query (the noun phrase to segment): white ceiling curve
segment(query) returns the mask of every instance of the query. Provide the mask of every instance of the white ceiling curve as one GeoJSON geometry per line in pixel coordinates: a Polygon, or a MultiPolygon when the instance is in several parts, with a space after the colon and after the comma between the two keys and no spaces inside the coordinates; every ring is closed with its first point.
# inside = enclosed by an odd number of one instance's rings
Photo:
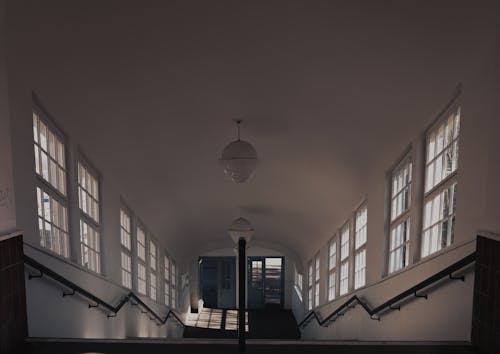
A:
{"type": "Polygon", "coordinates": [[[63,1],[43,1],[9,2],[10,56],[28,83],[63,127],[68,128],[106,178],[115,179],[126,197],[152,230],[179,254],[190,254],[193,244],[230,242],[226,228],[241,210],[256,228],[255,239],[283,245],[305,258],[335,231],[372,186],[371,177],[380,178],[416,134],[425,127],[433,113],[445,103],[457,84],[480,66],[491,39],[491,16],[480,1],[473,8],[468,1],[250,1],[63,1]],[[253,144],[260,158],[255,178],[239,186],[226,179],[218,162],[222,148],[235,137],[234,118],[243,118],[242,138],[253,144]]]}

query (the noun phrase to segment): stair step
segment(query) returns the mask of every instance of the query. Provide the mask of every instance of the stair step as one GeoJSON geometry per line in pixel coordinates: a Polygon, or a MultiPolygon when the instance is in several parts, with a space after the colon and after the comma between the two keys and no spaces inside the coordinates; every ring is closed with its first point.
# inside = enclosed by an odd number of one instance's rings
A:
{"type": "MultiPolygon", "coordinates": [[[[293,314],[290,310],[278,309],[249,310],[247,314],[248,330],[247,337],[257,339],[300,339],[300,332],[293,314]]],[[[184,331],[184,338],[236,338],[237,334],[237,311],[233,310],[214,309],[204,308],[200,313],[192,314],[188,314],[186,321],[186,327],[184,331]]]]}
{"type": "MultiPolygon", "coordinates": [[[[236,340],[220,340],[214,339],[208,340],[190,339],[174,340],[152,339],[127,339],[119,340],[51,339],[30,338],[26,340],[25,353],[56,354],[97,353],[121,354],[144,353],[153,354],[158,353],[181,354],[202,353],[209,354],[213,353],[222,354],[237,353],[237,347],[236,340]]],[[[364,342],[344,342],[289,340],[248,340],[246,353],[251,354],[271,353],[276,354],[286,353],[295,354],[324,354],[328,353],[349,354],[389,353],[421,354],[425,353],[436,354],[469,354],[475,352],[469,344],[461,342],[443,343],[406,343],[396,342],[392,343],[364,342]]]]}

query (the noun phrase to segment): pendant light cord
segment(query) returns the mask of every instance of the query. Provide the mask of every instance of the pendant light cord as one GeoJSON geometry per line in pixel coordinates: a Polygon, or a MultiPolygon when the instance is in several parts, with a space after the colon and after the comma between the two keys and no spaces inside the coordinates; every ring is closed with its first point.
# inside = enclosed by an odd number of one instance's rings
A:
{"type": "Polygon", "coordinates": [[[238,139],[236,140],[240,141],[240,125],[242,121],[243,120],[236,120],[237,128],[237,135],[238,139]]]}

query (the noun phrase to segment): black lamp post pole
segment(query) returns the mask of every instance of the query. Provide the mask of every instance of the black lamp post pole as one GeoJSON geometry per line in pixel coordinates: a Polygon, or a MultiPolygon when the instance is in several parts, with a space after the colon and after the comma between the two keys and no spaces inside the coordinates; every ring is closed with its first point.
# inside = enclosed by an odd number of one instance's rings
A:
{"type": "Polygon", "coordinates": [[[246,260],[246,241],[244,238],[240,238],[238,242],[238,253],[239,263],[238,267],[239,275],[238,289],[239,293],[238,324],[238,348],[239,352],[245,352],[246,347],[245,338],[245,321],[246,317],[245,304],[245,300],[246,260]]]}

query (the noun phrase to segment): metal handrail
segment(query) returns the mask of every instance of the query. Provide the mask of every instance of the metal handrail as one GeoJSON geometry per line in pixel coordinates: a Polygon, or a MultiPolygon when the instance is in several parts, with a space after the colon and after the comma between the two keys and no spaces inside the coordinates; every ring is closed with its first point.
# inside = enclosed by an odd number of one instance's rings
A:
{"type": "Polygon", "coordinates": [[[387,309],[394,310],[400,310],[402,301],[410,296],[419,297],[427,299],[427,294],[421,295],[418,292],[446,277],[448,277],[453,280],[460,280],[465,281],[465,275],[453,276],[453,273],[474,262],[476,258],[476,252],[474,252],[449,266],[437,273],[429,277],[412,287],[395,296],[373,309],[365,302],[356,295],[351,297],[326,317],[322,321],[321,314],[313,310],[309,311],[304,318],[298,325],[300,327],[307,324],[314,318],[320,326],[326,327],[337,318],[344,315],[344,313],[353,308],[358,304],[367,312],[371,319],[380,321],[380,314],[387,309]]]}
{"type": "Polygon", "coordinates": [[[130,292],[122,298],[116,306],[110,304],[62,276],[27,255],[24,255],[24,263],[39,271],[39,275],[28,274],[29,279],[42,277],[44,274],[73,291],[69,293],[63,291],[63,297],[67,296],[71,296],[77,293],[85,297],[93,302],[93,304],[89,303],[88,308],[101,307],[108,311],[108,318],[116,316],[125,303],[129,302],[133,305],[140,306],[145,310],[144,313],[150,313],[153,317],[149,319],[157,321],[159,326],[165,324],[170,317],[173,317],[182,327],[186,327],[184,323],[174,311],[170,309],[164,318],[162,318],[136,295],[132,292],[130,292]]]}

